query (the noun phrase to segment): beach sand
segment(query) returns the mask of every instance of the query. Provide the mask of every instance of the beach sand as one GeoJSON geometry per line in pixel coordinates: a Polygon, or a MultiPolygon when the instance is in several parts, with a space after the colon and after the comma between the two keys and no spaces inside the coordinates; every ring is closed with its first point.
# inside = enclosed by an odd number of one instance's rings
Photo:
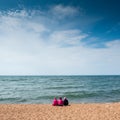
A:
{"type": "Polygon", "coordinates": [[[70,104],[70,106],[62,106],[64,107],[57,106],[53,106],[49,104],[0,104],[0,120],[120,120],[120,103],[110,103],[98,104],[93,103],[95,104],[70,104]]]}

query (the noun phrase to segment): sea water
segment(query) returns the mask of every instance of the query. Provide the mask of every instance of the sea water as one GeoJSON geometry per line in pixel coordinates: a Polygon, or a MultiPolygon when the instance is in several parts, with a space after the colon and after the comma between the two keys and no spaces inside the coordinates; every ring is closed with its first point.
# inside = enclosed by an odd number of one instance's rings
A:
{"type": "Polygon", "coordinates": [[[4,104],[11,103],[23,103],[27,104],[32,103],[36,104],[43,103],[41,104],[47,103],[51,103],[54,97],[67,97],[71,104],[72,103],[95,103],[100,102],[98,103],[111,102],[120,102],[120,76],[0,76],[0,103],[6,103],[4,104]]]}

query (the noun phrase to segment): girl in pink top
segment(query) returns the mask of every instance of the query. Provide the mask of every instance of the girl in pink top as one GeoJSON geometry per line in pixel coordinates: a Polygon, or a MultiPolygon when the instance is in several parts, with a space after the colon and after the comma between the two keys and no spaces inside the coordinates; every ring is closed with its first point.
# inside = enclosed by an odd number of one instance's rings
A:
{"type": "Polygon", "coordinates": [[[60,97],[58,101],[58,105],[61,106],[63,106],[63,101],[61,97],[60,97]]]}
{"type": "Polygon", "coordinates": [[[57,98],[54,98],[52,105],[55,106],[59,105],[58,104],[58,102],[57,98]]]}

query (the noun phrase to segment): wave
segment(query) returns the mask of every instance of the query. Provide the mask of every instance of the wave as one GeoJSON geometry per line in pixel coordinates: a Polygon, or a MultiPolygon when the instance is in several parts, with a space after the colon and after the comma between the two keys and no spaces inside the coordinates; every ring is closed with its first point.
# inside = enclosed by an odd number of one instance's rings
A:
{"type": "Polygon", "coordinates": [[[63,95],[69,98],[86,98],[93,97],[100,96],[99,93],[95,92],[90,92],[92,93],[88,92],[67,92],[63,95]]]}
{"type": "Polygon", "coordinates": [[[7,98],[0,98],[0,102],[2,102],[7,103],[5,102],[10,103],[22,103],[27,102],[27,99],[22,98],[18,97],[13,98],[15,97],[11,98],[13,97],[9,97],[7,98]]]}
{"type": "Polygon", "coordinates": [[[67,89],[74,88],[75,89],[83,87],[84,86],[56,86],[52,87],[48,87],[45,89],[67,89]]]}

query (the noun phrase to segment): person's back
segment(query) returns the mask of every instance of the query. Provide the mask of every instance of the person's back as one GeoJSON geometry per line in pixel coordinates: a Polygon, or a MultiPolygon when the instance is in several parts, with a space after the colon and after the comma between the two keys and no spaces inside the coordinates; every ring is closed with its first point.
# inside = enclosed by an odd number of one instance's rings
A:
{"type": "Polygon", "coordinates": [[[63,101],[61,97],[60,97],[58,101],[58,105],[61,106],[63,106],[63,101]]]}
{"type": "Polygon", "coordinates": [[[66,106],[69,104],[68,100],[66,99],[68,98],[64,98],[63,104],[66,106]]]}
{"type": "Polygon", "coordinates": [[[58,105],[58,101],[55,97],[52,104],[53,106],[57,106],[58,105]]]}

